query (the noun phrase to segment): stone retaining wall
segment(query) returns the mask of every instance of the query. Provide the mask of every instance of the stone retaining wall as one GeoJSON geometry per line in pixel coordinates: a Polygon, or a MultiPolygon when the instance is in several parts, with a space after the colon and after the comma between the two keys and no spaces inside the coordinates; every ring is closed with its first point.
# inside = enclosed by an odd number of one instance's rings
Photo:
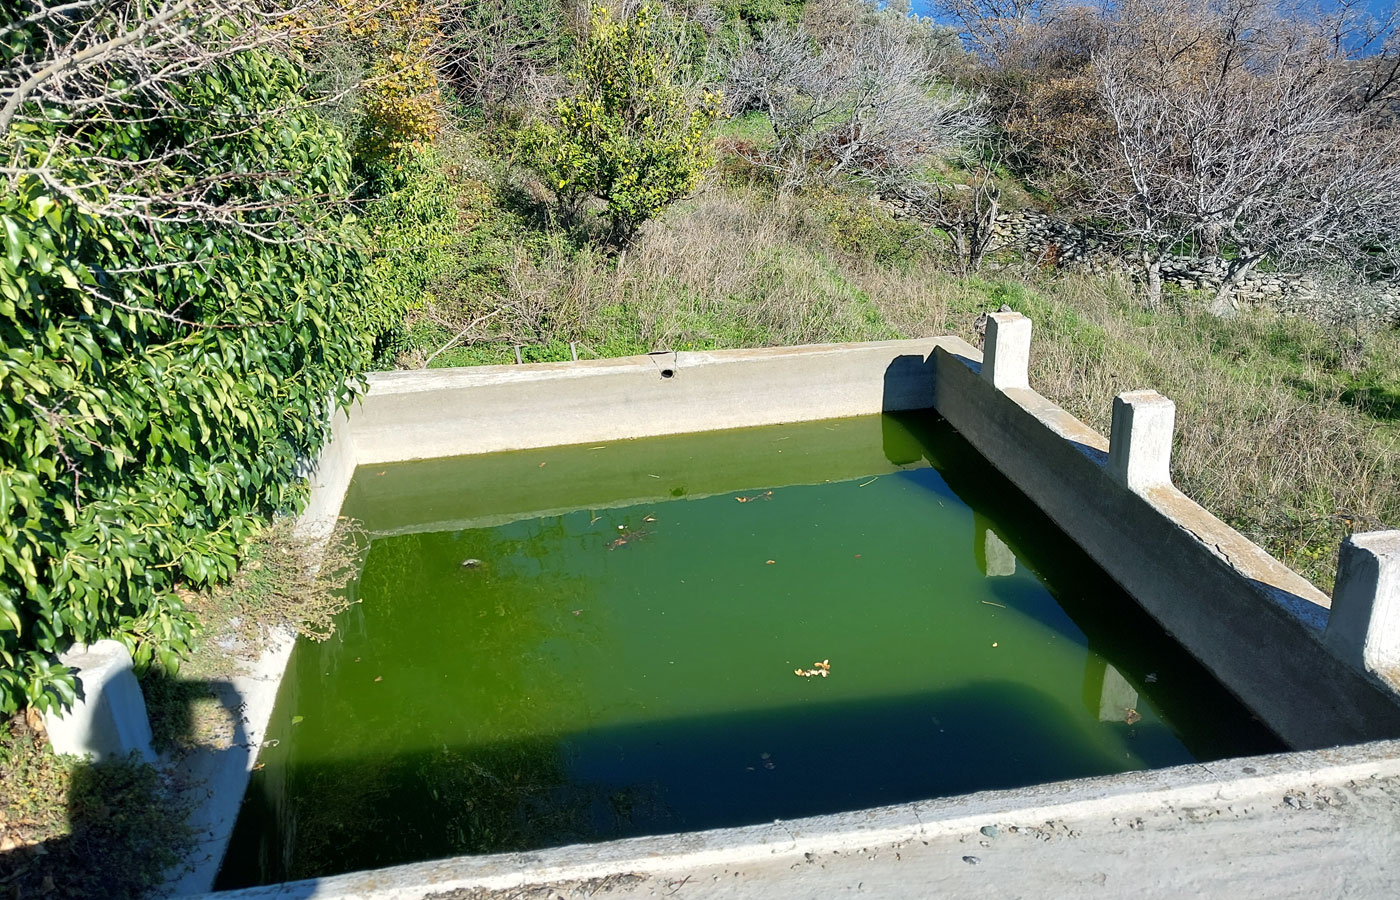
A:
{"type": "MultiPolygon", "coordinates": [[[[1400,324],[1400,288],[1340,291],[1328,288],[1309,274],[1254,271],[1247,274],[1235,295],[1245,305],[1269,306],[1289,315],[1303,316],[1331,323],[1349,324],[1360,321],[1382,324],[1400,324]]],[[[1113,235],[1082,227],[1037,211],[1017,211],[1001,214],[994,227],[995,239],[991,249],[1015,249],[1050,264],[1105,276],[1137,277],[1139,269],[1119,256],[1113,235]]],[[[1225,278],[1225,265],[1220,259],[1173,255],[1162,262],[1163,281],[1185,289],[1215,291],[1225,278]]]]}

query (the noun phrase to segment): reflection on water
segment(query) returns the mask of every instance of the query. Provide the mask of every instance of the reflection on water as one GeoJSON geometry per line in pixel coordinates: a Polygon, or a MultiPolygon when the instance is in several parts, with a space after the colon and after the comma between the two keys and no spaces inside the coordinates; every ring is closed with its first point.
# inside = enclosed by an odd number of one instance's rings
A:
{"type": "Polygon", "coordinates": [[[974,513],[974,554],[980,570],[988,577],[998,577],[1015,575],[1016,570],[1016,561],[1014,553],[998,534],[984,515],[974,513]]]}
{"type": "Polygon", "coordinates": [[[1272,738],[942,423],[922,416],[886,416],[378,468],[360,472],[348,507],[376,532],[353,605],[330,642],[298,645],[219,882],[228,887],[441,857],[769,821],[902,801],[1277,749],[1272,738]],[[830,677],[796,677],[826,659],[830,677]]]}

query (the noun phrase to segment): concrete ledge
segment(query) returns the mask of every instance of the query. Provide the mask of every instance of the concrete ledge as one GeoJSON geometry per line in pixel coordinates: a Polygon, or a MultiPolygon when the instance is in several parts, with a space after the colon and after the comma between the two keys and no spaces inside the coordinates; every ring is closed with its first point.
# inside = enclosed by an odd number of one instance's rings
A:
{"type": "MultiPolygon", "coordinates": [[[[208,895],[209,900],[418,900],[429,895],[454,890],[504,890],[531,884],[602,877],[614,873],[653,873],[774,861],[802,861],[806,854],[823,854],[978,831],[985,824],[1036,826],[1049,822],[1106,813],[1127,817],[1147,808],[1164,804],[1179,807],[1241,802],[1282,793],[1310,782],[1336,783],[1400,774],[1400,741],[1336,749],[1233,760],[999,791],[739,828],[626,840],[524,853],[455,858],[208,895]]],[[[784,896],[780,885],[771,885],[771,896],[784,896]]]]}
{"type": "Polygon", "coordinates": [[[162,893],[166,896],[184,896],[209,890],[216,878],[240,808],[253,766],[263,743],[280,684],[295,642],[295,635],[286,629],[275,632],[258,661],[229,681],[212,684],[217,698],[235,720],[235,734],[231,745],[223,751],[199,751],[187,762],[184,772],[192,810],[187,823],[194,832],[195,843],[183,866],[170,874],[162,893]]]}
{"type": "Polygon", "coordinates": [[[1149,476],[1134,489],[1109,469],[1103,438],[1029,388],[996,389],[980,375],[980,356],[969,346],[959,351],[941,345],[935,352],[935,407],[978,451],[1009,478],[1227,687],[1292,747],[1317,748],[1400,735],[1400,703],[1379,680],[1339,665],[1320,641],[1330,602],[1320,591],[1171,486],[1149,476]]]}
{"type": "Polygon", "coordinates": [[[519,366],[503,366],[387,373],[371,375],[369,392],[351,414],[358,463],[369,464],[862,415],[888,410],[927,408],[931,403],[931,382],[922,364],[941,339],[672,354],[666,366],[644,357],[519,366]]]}
{"type": "Polygon", "coordinates": [[[690,352],[576,362],[374,373],[368,391],[346,416],[338,415],[310,482],[311,495],[298,530],[318,537],[330,533],[356,466],[874,414],[879,412],[928,408],[932,403],[932,374],[925,363],[934,347],[955,338],[928,339],[749,350],[690,352]]]}

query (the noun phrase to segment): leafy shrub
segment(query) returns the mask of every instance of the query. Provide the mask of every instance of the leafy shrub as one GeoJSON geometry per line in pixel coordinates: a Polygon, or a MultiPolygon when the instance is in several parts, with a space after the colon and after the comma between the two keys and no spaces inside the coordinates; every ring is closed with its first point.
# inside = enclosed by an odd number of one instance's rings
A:
{"type": "Polygon", "coordinates": [[[559,200],[566,219],[573,220],[586,197],[594,196],[606,202],[610,241],[621,244],[630,240],[639,226],[694,188],[710,160],[709,128],[719,113],[721,96],[706,90],[698,98],[689,96],[685,85],[686,71],[652,7],[643,5],[631,19],[613,20],[604,7],[593,7],[589,39],[579,51],[571,76],[577,92],[555,103],[555,122],[540,122],[526,132],[525,144],[530,157],[559,200]]]}
{"type": "Polygon", "coordinates": [[[328,115],[340,126],[354,125],[353,140],[355,161],[375,173],[381,168],[392,168],[405,152],[419,149],[440,131],[442,106],[436,56],[441,40],[439,6],[432,0],[331,0],[299,7],[286,23],[312,71],[328,115]]]}
{"type": "MultiPolygon", "coordinates": [[[[404,151],[397,166],[386,171],[375,187],[378,195],[365,202],[363,222],[375,249],[368,272],[372,306],[399,311],[417,309],[430,301],[434,285],[453,273],[460,261],[455,250],[457,227],[456,189],[444,172],[440,156],[432,147],[404,151]]],[[[397,349],[398,327],[383,334],[376,355],[376,365],[390,365],[397,349]]]]}
{"type": "Polygon", "coordinates": [[[808,215],[824,242],[850,256],[869,259],[878,264],[891,266],[906,271],[929,259],[935,249],[926,229],[919,221],[909,218],[898,218],[873,203],[832,192],[819,191],[814,193],[808,215]]]}
{"type": "Polygon", "coordinates": [[[192,619],[171,590],[178,578],[198,586],[233,574],[241,544],[266,515],[298,506],[298,466],[320,448],[329,409],[350,400],[375,336],[397,322],[402,310],[367,300],[361,235],[349,215],[326,200],[348,197],[352,165],[344,139],[299,101],[304,85],[298,65],[270,53],[247,50],[164,87],[169,96],[120,95],[112,109],[30,118],[6,137],[18,159],[48,154],[49,181],[26,175],[0,196],[0,544],[0,710],[53,707],[74,698],[73,678],[53,657],[74,643],[118,636],[132,648],[138,664],[174,667],[191,638],[192,619]],[[80,130],[104,159],[166,160],[145,185],[152,201],[137,220],[98,215],[109,201],[102,168],[87,155],[64,155],[62,135],[80,130]],[[179,199],[197,188],[201,205],[194,214],[179,199]]]}

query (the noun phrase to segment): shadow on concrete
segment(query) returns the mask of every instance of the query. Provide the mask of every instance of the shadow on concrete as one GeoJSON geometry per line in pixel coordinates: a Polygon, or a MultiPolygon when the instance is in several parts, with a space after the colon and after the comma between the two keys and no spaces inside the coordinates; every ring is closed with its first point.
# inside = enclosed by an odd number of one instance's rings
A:
{"type": "Polygon", "coordinates": [[[246,744],[247,739],[240,698],[234,686],[229,680],[192,678],[153,669],[141,676],[140,682],[152,727],[153,743],[156,751],[178,759],[196,753],[246,744]]]}
{"type": "Polygon", "coordinates": [[[887,412],[926,409],[932,407],[935,362],[932,353],[927,358],[917,355],[907,354],[896,357],[887,367],[883,377],[882,411],[887,412]]]}
{"type": "MultiPolygon", "coordinates": [[[[130,760],[73,763],[62,810],[68,834],[0,852],[0,895],[19,898],[71,898],[75,900],[137,900],[159,885],[186,837],[183,810],[164,789],[157,771],[133,755],[130,760]]],[[[24,838],[27,829],[43,826],[50,797],[7,797],[11,818],[4,833],[24,838]]],[[[19,748],[5,763],[16,780],[32,781],[36,768],[57,766],[46,751],[29,750],[36,736],[16,733],[12,746],[19,748]]]]}
{"type": "Polygon", "coordinates": [[[209,884],[224,852],[224,843],[215,837],[218,822],[230,822],[235,818],[244,793],[246,777],[259,748],[250,744],[241,696],[232,681],[220,678],[204,679],[151,670],[140,679],[151,720],[155,748],[168,762],[172,802],[186,817],[189,836],[180,866],[173,863],[166,872],[163,889],[173,895],[203,891],[209,884]]]}

